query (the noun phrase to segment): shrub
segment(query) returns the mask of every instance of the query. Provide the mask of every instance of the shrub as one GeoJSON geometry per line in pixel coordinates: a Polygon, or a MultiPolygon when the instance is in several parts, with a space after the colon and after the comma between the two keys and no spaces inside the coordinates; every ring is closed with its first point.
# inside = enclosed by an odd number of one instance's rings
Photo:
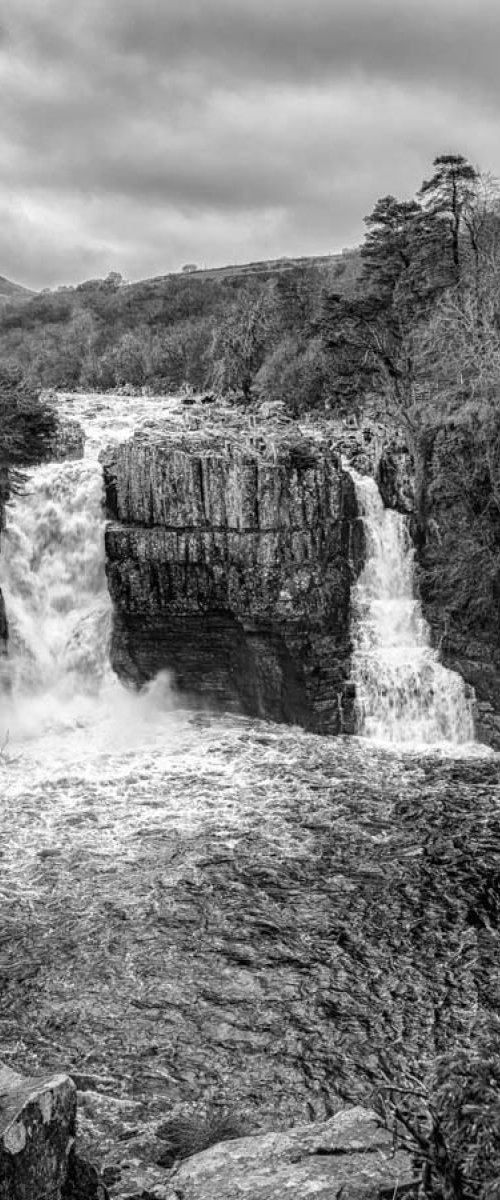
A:
{"type": "Polygon", "coordinates": [[[174,1117],[162,1124],[157,1130],[157,1136],[166,1142],[166,1149],[159,1160],[159,1165],[169,1167],[177,1160],[185,1159],[218,1143],[246,1136],[249,1132],[240,1119],[231,1114],[215,1112],[211,1112],[205,1115],[196,1114],[174,1117]]]}

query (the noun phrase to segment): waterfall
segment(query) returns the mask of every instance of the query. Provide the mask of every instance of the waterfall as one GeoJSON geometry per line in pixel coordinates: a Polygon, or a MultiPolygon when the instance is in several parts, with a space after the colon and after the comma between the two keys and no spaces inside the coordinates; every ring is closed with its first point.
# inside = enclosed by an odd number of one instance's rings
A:
{"type": "Polygon", "coordinates": [[[406,516],[385,508],[374,479],[349,470],[355,485],[358,504],[364,525],[367,547],[366,563],[353,590],[353,640],[352,677],[356,690],[356,708],[359,732],[365,737],[382,742],[422,745],[448,743],[461,744],[473,741],[474,733],[471,702],[467,696],[464,682],[458,674],[443,667],[430,641],[430,633],[414,588],[414,553],[406,516]]]}
{"type": "Polygon", "coordinates": [[[110,609],[104,571],[101,469],[96,461],[50,463],[30,472],[26,493],[9,505],[7,533],[2,546],[2,584],[9,621],[9,654],[3,665],[3,707],[9,707],[9,727],[37,725],[40,716],[49,721],[69,721],[91,704],[106,668],[110,609]]]}
{"type": "Polygon", "coordinates": [[[1,583],[9,622],[9,653],[0,663],[0,746],[7,733],[15,738],[44,735],[46,731],[83,725],[104,715],[102,705],[97,718],[99,697],[115,708],[123,699],[123,691],[107,664],[111,609],[105,576],[103,490],[99,452],[109,440],[124,437],[147,421],[159,422],[169,401],[157,402],[142,398],[67,396],[59,402],[60,415],[78,419],[87,434],[83,459],[51,462],[28,471],[24,494],[13,498],[7,507],[7,526],[0,554],[1,583]]]}

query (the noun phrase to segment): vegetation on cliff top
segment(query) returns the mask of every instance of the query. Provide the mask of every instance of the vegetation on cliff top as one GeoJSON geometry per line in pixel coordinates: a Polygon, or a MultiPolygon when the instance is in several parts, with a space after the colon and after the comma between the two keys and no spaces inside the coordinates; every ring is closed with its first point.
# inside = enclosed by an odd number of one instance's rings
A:
{"type": "Polygon", "coordinates": [[[0,364],[0,476],[9,473],[9,491],[17,491],[23,484],[23,469],[44,459],[47,455],[56,425],[56,419],[54,411],[46,401],[40,399],[36,391],[23,377],[20,369],[0,364]]]}
{"type": "Polygon", "coordinates": [[[36,296],[22,304],[6,304],[0,311],[0,355],[4,361],[22,369],[33,387],[110,390],[121,387],[147,388],[158,394],[174,392],[186,384],[196,390],[224,391],[247,400],[250,395],[265,398],[277,387],[294,409],[325,401],[326,379],[322,339],[318,335],[318,322],[324,298],[332,286],[349,290],[359,268],[359,256],[355,251],[331,258],[278,265],[259,264],[259,270],[234,272],[202,272],[154,279],[127,286],[118,274],[36,296]]]}
{"type": "Polygon", "coordinates": [[[324,304],[322,326],[331,390],[337,406],[371,410],[403,425],[415,459],[417,504],[415,533],[422,564],[422,586],[426,599],[434,606],[443,635],[454,626],[464,638],[487,638],[496,646],[500,604],[500,254],[500,187],[459,155],[443,155],[435,160],[433,173],[410,202],[388,196],[378,201],[367,221],[367,234],[361,250],[361,274],[350,296],[332,292],[324,304]]]}

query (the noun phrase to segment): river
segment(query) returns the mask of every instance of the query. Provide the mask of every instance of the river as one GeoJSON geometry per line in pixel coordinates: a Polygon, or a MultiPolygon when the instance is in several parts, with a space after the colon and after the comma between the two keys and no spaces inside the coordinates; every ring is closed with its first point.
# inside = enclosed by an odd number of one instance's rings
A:
{"type": "MultiPolygon", "coordinates": [[[[121,686],[108,669],[106,651],[110,616],[104,573],[99,449],[107,439],[160,419],[164,402],[125,398],[67,397],[63,410],[83,423],[88,434],[85,460],[45,465],[31,473],[27,494],[10,505],[0,567],[13,636],[0,715],[1,783],[0,1057],[27,1074],[57,1068],[72,1072],[79,1086],[82,1142],[105,1167],[112,1194],[119,1194],[140,1163],[156,1179],[158,1150],[154,1124],[170,1113],[207,1109],[235,1113],[244,1129],[275,1128],[326,1115],[348,1099],[369,1097],[369,1072],[380,1050],[421,1070],[428,1058],[459,1039],[478,1006],[499,1006],[498,977],[489,970],[497,952],[485,876],[499,871],[498,758],[473,741],[470,704],[456,677],[445,680],[409,593],[406,561],[403,594],[427,683],[421,692],[411,651],[411,686],[401,684],[386,739],[381,725],[380,668],[374,673],[379,693],[376,708],[363,692],[364,737],[323,738],[269,723],[183,710],[165,675],[139,695],[121,686]],[[412,728],[401,709],[401,693],[411,696],[412,728]],[[422,722],[421,695],[433,719],[422,722]],[[407,733],[398,739],[395,720],[407,733]]],[[[368,577],[360,580],[356,641],[360,679],[370,678],[363,629],[374,613],[368,577]]],[[[395,647],[388,633],[371,635],[368,657],[380,658],[385,637],[395,647]]],[[[408,659],[408,621],[397,624],[408,659]]]]}

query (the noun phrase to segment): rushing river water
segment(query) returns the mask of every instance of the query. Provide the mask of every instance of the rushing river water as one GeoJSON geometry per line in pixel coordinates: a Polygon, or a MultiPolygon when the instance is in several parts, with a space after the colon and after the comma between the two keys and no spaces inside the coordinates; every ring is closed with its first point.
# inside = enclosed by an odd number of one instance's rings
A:
{"type": "MultiPolygon", "coordinates": [[[[166,404],[175,421],[175,403],[112,397],[73,397],[62,408],[86,427],[85,460],[46,465],[31,473],[28,493],[11,504],[0,564],[12,639],[0,711],[1,783],[0,1057],[28,1072],[57,1067],[73,1072],[79,1087],[82,1137],[97,1156],[107,1158],[112,1195],[141,1161],[152,1185],[157,1168],[150,1121],[198,1105],[242,1111],[252,1126],[273,1127],[330,1113],[338,1104],[338,1088],[363,1096],[363,1084],[350,1064],[351,1045],[404,1044],[419,1063],[433,1045],[442,1048],[479,997],[470,947],[476,945],[479,979],[489,950],[466,916],[485,905],[475,863],[495,854],[499,836],[497,759],[471,741],[470,711],[457,677],[443,671],[431,649],[411,589],[410,555],[400,518],[381,534],[358,588],[356,658],[366,737],[329,739],[258,721],[181,711],[164,676],[139,696],[118,684],[107,664],[109,609],[104,573],[99,449],[108,439],[160,420],[166,404]],[[454,981],[442,963],[449,953],[454,981]]],[[[366,509],[372,529],[386,518],[367,482],[366,509]]]]}
{"type": "Polygon", "coordinates": [[[474,741],[472,705],[462,678],[456,673],[443,667],[430,640],[430,633],[414,588],[414,551],[408,528],[408,517],[385,508],[374,479],[353,472],[358,501],[364,522],[367,545],[366,562],[354,590],[353,605],[354,612],[352,677],[356,687],[356,703],[359,727],[362,734],[379,742],[414,746],[445,745],[466,746],[474,741]]]}

